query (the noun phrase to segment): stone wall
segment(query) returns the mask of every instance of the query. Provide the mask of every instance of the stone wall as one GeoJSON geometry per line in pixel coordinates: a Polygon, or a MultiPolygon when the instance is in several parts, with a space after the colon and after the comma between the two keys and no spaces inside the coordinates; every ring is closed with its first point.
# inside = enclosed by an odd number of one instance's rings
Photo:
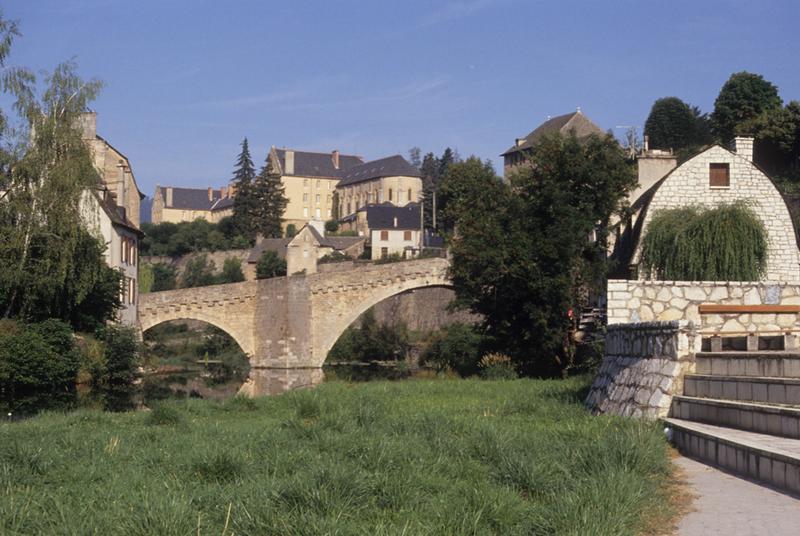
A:
{"type": "Polygon", "coordinates": [[[375,305],[372,309],[378,322],[394,326],[403,322],[410,330],[421,331],[432,331],[457,322],[471,324],[479,322],[482,318],[467,311],[457,310],[452,311],[447,308],[454,299],[455,295],[453,289],[442,287],[429,287],[408,291],[391,297],[375,305]]]}
{"type": "Polygon", "coordinates": [[[774,331],[798,326],[798,314],[709,314],[699,315],[698,306],[703,303],[749,305],[769,304],[800,305],[800,284],[781,282],[713,282],[608,280],[607,308],[609,325],[638,322],[684,320],[691,321],[702,327],[704,331],[774,331]]]}
{"type": "MultiPolygon", "coordinates": [[[[747,158],[729,151],[719,146],[714,146],[687,161],[672,172],[664,181],[655,193],[648,207],[643,226],[642,237],[646,234],[648,225],[654,213],[661,209],[671,209],[695,205],[711,207],[724,203],[746,201],[766,228],[768,246],[766,280],[800,281],[800,259],[791,216],[782,197],[770,179],[747,158]],[[730,187],[710,187],[709,182],[709,166],[713,163],[728,163],[730,171],[730,187]]],[[[633,263],[639,263],[640,250],[637,250],[633,263]]]]}
{"type": "Polygon", "coordinates": [[[606,354],[600,369],[594,380],[586,402],[587,407],[593,412],[635,417],[658,418],[667,416],[673,396],[683,391],[683,375],[694,370],[694,354],[700,350],[700,339],[692,322],[683,321],[653,322],[613,325],[608,326],[606,341],[606,354]]]}

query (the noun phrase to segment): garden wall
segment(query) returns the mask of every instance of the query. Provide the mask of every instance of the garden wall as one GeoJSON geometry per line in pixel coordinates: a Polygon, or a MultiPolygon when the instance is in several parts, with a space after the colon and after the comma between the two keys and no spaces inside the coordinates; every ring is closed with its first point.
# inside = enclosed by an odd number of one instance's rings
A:
{"type": "Polygon", "coordinates": [[[703,303],[716,304],[756,305],[764,304],[800,305],[800,286],[796,283],[774,282],[741,282],[609,280],[607,298],[608,325],[616,324],[659,321],[685,320],[693,322],[705,331],[771,331],[797,327],[798,314],[705,314],[700,316],[698,306],[703,303]]]}
{"type": "Polygon", "coordinates": [[[606,354],[586,400],[587,407],[594,413],[606,413],[623,416],[652,418],[667,417],[673,395],[682,393],[683,387],[683,375],[693,370],[695,353],[700,350],[700,338],[697,334],[695,324],[684,320],[609,325],[606,337],[606,354]]]}

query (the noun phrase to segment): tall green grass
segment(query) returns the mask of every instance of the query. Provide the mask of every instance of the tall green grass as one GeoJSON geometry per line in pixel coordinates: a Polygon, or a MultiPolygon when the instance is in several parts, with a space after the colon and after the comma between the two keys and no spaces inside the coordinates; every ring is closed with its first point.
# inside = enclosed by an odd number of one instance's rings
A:
{"type": "Polygon", "coordinates": [[[312,390],[247,401],[235,398],[223,403],[193,400],[161,404],[148,413],[110,414],[84,410],[68,414],[48,413],[25,422],[0,424],[0,534],[157,534],[161,535],[230,534],[545,534],[603,535],[638,534],[652,515],[669,516],[664,484],[671,476],[666,444],[656,424],[588,415],[580,402],[585,379],[562,381],[509,381],[449,380],[359,384],[331,383],[312,390]]]}

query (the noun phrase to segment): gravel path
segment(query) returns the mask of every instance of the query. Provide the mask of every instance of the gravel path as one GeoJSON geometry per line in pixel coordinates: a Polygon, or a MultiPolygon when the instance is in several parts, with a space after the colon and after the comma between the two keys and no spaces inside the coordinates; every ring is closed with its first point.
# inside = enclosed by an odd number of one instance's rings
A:
{"type": "Polygon", "coordinates": [[[684,472],[688,483],[696,497],[692,505],[694,511],[690,512],[678,523],[678,536],[707,536],[714,535],[737,536],[767,535],[772,536],[795,536],[800,534],[800,500],[754,483],[745,479],[736,477],[685,457],[679,457],[674,461],[684,472]]]}

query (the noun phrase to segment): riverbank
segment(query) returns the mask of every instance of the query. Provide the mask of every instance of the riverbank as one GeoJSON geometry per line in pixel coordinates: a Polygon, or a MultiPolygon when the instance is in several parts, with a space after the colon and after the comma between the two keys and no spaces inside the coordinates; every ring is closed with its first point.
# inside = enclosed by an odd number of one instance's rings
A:
{"type": "Polygon", "coordinates": [[[196,534],[237,534],[399,534],[639,534],[653,527],[669,527],[671,474],[668,449],[658,425],[589,415],[581,405],[586,379],[561,381],[417,380],[355,384],[336,382],[279,396],[225,401],[195,400],[165,402],[148,412],[114,414],[87,410],[66,414],[48,413],[24,422],[0,424],[0,532],[7,534],[53,533],[196,534]]]}

